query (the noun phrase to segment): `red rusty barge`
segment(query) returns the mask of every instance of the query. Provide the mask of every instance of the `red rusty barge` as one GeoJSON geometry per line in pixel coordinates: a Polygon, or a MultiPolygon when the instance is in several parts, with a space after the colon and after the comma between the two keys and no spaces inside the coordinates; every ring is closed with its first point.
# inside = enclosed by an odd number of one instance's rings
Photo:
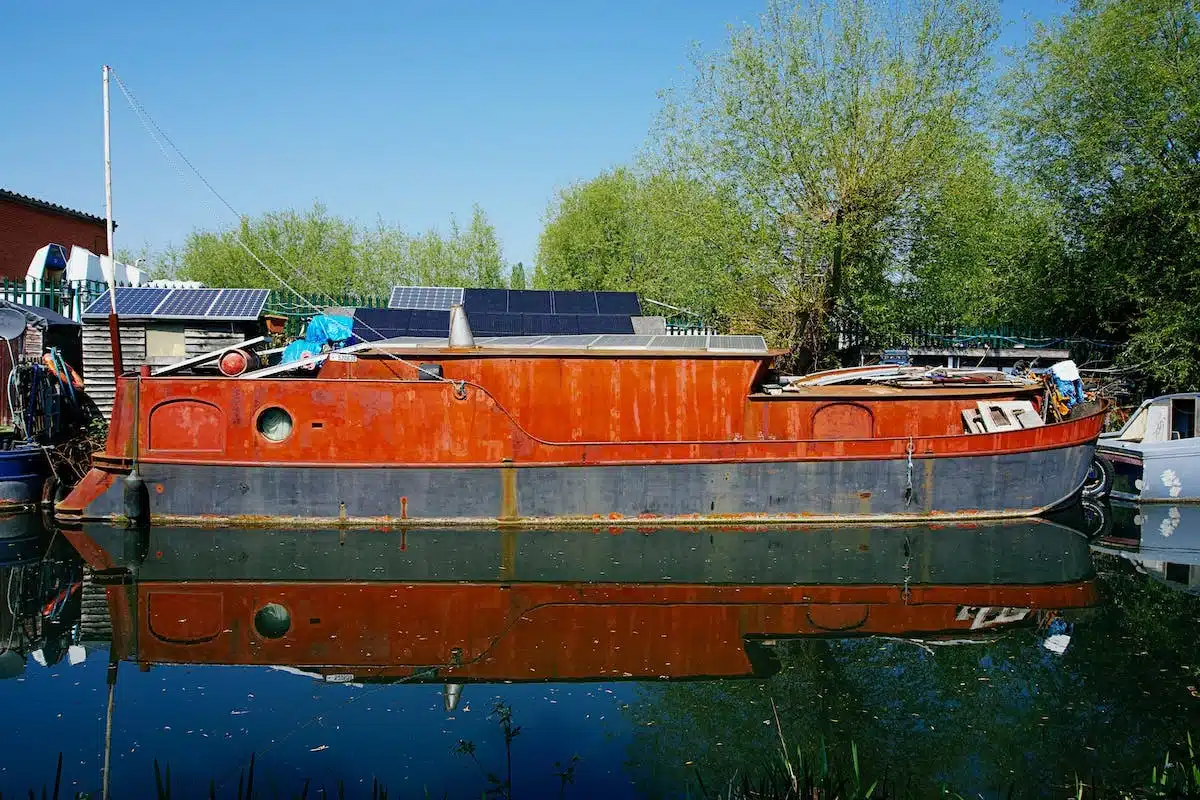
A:
{"type": "Polygon", "coordinates": [[[1038,384],[823,385],[805,382],[778,392],[770,368],[776,355],[754,337],[671,337],[569,336],[480,341],[471,347],[449,347],[446,339],[397,339],[356,345],[307,360],[312,371],[270,367],[235,377],[125,376],[120,379],[106,449],[58,511],[66,522],[121,519],[126,477],[137,463],[152,522],[246,525],[297,524],[547,525],[720,523],[739,518],[762,522],[890,520],[1027,516],[1049,509],[1077,492],[1091,464],[1103,415],[1096,412],[1058,423],[994,432],[968,432],[963,418],[988,403],[1040,399],[1038,384]]]}

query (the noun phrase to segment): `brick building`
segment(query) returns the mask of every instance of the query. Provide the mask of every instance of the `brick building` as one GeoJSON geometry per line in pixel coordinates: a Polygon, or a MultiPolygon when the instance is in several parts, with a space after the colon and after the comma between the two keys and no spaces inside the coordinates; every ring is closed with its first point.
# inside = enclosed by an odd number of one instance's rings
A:
{"type": "Polygon", "coordinates": [[[105,219],[5,190],[0,188],[0,278],[23,279],[37,250],[50,243],[63,245],[68,251],[72,245],[79,245],[99,255],[108,255],[105,219]]]}

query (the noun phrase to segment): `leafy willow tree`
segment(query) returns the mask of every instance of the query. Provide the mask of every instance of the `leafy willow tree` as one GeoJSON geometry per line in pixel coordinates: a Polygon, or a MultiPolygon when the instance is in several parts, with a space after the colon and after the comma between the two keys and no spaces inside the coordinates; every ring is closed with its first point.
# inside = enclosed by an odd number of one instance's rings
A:
{"type": "Polygon", "coordinates": [[[713,323],[722,321],[719,301],[730,276],[730,265],[744,260],[752,244],[754,232],[749,220],[729,196],[710,189],[692,177],[660,171],[641,174],[623,166],[563,190],[550,207],[539,245],[533,285],[542,288],[638,291],[643,297],[685,308],[713,323]]]}
{"type": "Polygon", "coordinates": [[[1190,0],[1082,0],[1058,24],[1038,29],[1022,60],[1009,77],[1009,129],[1012,135],[1014,163],[1029,169],[1047,199],[1059,205],[1068,243],[1061,269],[1040,275],[1036,286],[1056,301],[1044,304],[1045,313],[1068,315],[1077,325],[1114,338],[1129,338],[1128,358],[1164,387],[1196,389],[1200,384],[1200,314],[1200,122],[1200,31],[1197,4],[1190,0]]]}
{"type": "Polygon", "coordinates": [[[319,203],[306,211],[273,212],[242,220],[236,228],[219,231],[194,231],[181,249],[163,254],[159,259],[160,271],[169,277],[200,281],[209,286],[281,288],[280,279],[302,294],[386,296],[393,284],[503,287],[504,263],[495,230],[481,208],[475,205],[469,226],[463,231],[452,217],[447,235],[433,229],[414,235],[378,220],[370,229],[329,214],[319,203]]]}
{"type": "Polygon", "coordinates": [[[730,268],[733,290],[724,298],[731,319],[760,330],[797,353],[800,366],[808,366],[825,353],[829,320],[835,310],[856,311],[860,298],[887,295],[890,277],[907,268],[922,209],[962,161],[980,148],[980,139],[972,133],[982,106],[981,86],[998,26],[996,7],[986,0],[911,0],[883,6],[863,0],[808,0],[795,4],[773,0],[757,26],[733,31],[727,51],[695,59],[696,82],[686,91],[669,93],[660,123],[658,158],[719,194],[734,198],[754,230],[767,233],[766,244],[730,268]]]}

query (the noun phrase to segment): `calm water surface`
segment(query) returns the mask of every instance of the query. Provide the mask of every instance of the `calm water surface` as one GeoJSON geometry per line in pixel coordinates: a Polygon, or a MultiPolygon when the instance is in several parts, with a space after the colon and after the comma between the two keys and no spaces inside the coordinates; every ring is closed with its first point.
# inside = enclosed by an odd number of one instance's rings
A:
{"type": "Polygon", "coordinates": [[[298,796],[303,786],[366,797],[377,778],[393,797],[478,797],[511,774],[511,797],[699,797],[741,775],[769,775],[780,764],[780,744],[845,765],[853,742],[867,780],[884,779],[893,792],[923,798],[945,787],[966,796],[1062,797],[1078,776],[1116,788],[1143,784],[1151,768],[1200,728],[1200,599],[1200,507],[1079,508],[1050,520],[968,525],[592,531],[249,531],[159,528],[143,533],[98,526],[79,532],[47,532],[35,516],[2,521],[0,696],[7,720],[0,737],[0,793],[17,796],[52,784],[60,752],[68,793],[99,790],[110,682],[114,681],[111,747],[113,797],[153,796],[155,761],[170,766],[173,796],[236,796],[239,777],[255,756],[255,788],[269,796],[298,796]]]}

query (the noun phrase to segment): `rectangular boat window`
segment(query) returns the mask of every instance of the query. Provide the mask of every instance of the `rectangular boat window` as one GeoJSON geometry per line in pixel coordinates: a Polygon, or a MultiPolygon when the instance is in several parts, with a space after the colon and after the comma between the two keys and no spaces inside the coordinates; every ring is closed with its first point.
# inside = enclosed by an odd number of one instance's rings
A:
{"type": "Polygon", "coordinates": [[[1180,398],[1171,400],[1171,440],[1195,438],[1196,433],[1195,429],[1196,403],[1195,398],[1180,398]]]}

